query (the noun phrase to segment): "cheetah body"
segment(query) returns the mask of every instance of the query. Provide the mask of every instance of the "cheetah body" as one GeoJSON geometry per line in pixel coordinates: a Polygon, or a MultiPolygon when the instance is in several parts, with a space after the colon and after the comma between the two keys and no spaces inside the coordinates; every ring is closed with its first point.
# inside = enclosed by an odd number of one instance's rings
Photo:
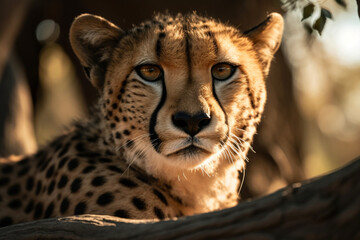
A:
{"type": "Polygon", "coordinates": [[[2,160],[0,180],[0,226],[44,218],[90,213],[112,215],[125,218],[150,219],[164,219],[196,214],[234,206],[238,200],[238,171],[244,169],[244,161],[265,104],[266,94],[264,80],[268,72],[270,61],[280,42],[282,30],[282,18],[277,14],[269,15],[267,20],[246,34],[214,20],[200,17],[195,14],[173,17],[161,14],[126,33],[101,17],[85,14],[75,20],[69,33],[72,46],[91,82],[100,91],[100,99],[88,120],[78,122],[67,132],[33,155],[14,162],[2,160]]]}

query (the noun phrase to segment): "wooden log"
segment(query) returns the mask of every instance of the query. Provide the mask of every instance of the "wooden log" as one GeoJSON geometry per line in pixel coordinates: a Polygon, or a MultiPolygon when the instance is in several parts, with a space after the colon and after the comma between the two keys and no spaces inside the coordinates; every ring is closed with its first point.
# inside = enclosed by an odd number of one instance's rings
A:
{"type": "Polygon", "coordinates": [[[350,164],[335,172],[325,176],[292,185],[282,189],[272,194],[256,200],[241,203],[236,207],[209,213],[165,221],[145,221],[121,219],[116,217],[96,215],[85,215],[48,219],[8,226],[0,230],[0,239],[250,239],[360,239],[360,157],[350,164]]]}

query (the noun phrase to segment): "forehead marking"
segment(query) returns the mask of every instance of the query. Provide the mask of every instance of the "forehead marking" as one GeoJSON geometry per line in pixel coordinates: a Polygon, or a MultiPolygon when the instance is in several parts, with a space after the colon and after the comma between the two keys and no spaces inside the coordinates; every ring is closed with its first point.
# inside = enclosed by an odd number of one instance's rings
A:
{"type": "Polygon", "coordinates": [[[156,48],[155,46],[156,52],[156,54],[159,59],[161,55],[161,42],[163,38],[165,38],[166,35],[165,32],[160,32],[158,36],[158,38],[156,42],[156,48]]]}
{"type": "Polygon", "coordinates": [[[188,81],[191,82],[192,82],[191,78],[192,72],[191,59],[191,55],[190,50],[191,46],[189,32],[189,22],[187,18],[184,18],[183,23],[182,21],[183,29],[182,27],[183,31],[185,40],[185,51],[187,64],[188,70],[188,81]]]}

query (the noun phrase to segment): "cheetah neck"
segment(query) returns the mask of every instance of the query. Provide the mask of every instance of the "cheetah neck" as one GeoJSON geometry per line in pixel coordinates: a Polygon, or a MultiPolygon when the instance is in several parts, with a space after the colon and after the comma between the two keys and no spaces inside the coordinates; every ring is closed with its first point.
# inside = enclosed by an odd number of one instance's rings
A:
{"type": "MultiPolygon", "coordinates": [[[[217,159],[212,159],[211,167],[194,170],[176,170],[172,167],[147,165],[146,159],[142,159],[140,164],[136,164],[140,159],[130,160],[135,165],[151,177],[158,179],[161,185],[171,187],[169,191],[171,195],[181,200],[184,207],[183,212],[186,215],[190,215],[217,210],[234,206],[238,203],[239,197],[239,183],[238,172],[243,170],[246,162],[242,159],[235,160],[223,159],[221,156],[217,159]]],[[[107,129],[106,123],[102,121],[99,124],[99,116],[93,118],[89,123],[93,128],[94,132],[101,133],[103,141],[107,141],[111,145],[113,141],[109,137],[109,133],[107,129]]],[[[117,153],[121,159],[132,158],[128,156],[120,149],[117,153]]],[[[247,149],[243,149],[243,153],[247,153],[247,149]]],[[[150,156],[149,157],[157,158],[158,156],[150,156]]]]}
{"type": "Polygon", "coordinates": [[[175,179],[171,180],[172,189],[172,193],[179,196],[180,198],[184,200],[185,204],[189,206],[189,215],[194,214],[217,210],[229,207],[235,206],[239,200],[238,191],[239,184],[238,173],[239,166],[225,162],[219,165],[214,172],[208,174],[200,170],[191,172],[189,171],[181,176],[180,175],[175,179]]]}
{"type": "Polygon", "coordinates": [[[147,165],[142,166],[143,170],[154,177],[164,182],[164,184],[171,186],[170,194],[181,199],[186,209],[184,213],[188,215],[207,212],[234,206],[238,203],[239,197],[239,185],[238,170],[242,171],[245,167],[244,160],[238,159],[231,162],[227,159],[219,158],[217,159],[212,159],[212,162],[200,169],[194,170],[177,170],[172,167],[147,165]]]}

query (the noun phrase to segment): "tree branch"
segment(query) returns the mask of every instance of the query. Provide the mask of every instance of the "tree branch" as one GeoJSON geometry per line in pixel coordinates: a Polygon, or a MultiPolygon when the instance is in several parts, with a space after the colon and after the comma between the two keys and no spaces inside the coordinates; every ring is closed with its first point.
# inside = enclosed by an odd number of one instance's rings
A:
{"type": "Polygon", "coordinates": [[[350,164],[331,174],[287,187],[272,194],[256,200],[241,203],[236,207],[214,212],[162,222],[131,220],[108,216],[92,215],[85,215],[41,220],[37,221],[14,225],[3,228],[0,232],[0,239],[146,239],[232,239],[236,238],[247,239],[360,239],[360,233],[360,157],[350,164]]]}

